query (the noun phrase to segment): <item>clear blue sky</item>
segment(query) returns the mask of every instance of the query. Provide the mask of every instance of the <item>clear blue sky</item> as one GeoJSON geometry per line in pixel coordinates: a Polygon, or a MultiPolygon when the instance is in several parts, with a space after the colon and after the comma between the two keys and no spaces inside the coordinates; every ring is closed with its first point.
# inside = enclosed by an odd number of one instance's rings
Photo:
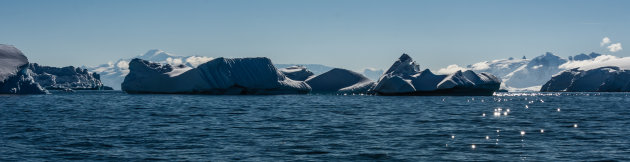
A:
{"type": "MultiPolygon", "coordinates": [[[[41,0],[0,0],[0,43],[15,45],[23,51],[32,62],[55,66],[76,65],[96,65],[141,54],[150,49],[158,48],[178,55],[192,55],[236,57],[265,56],[277,63],[315,63],[357,70],[366,67],[387,68],[403,52],[409,53],[424,68],[438,69],[450,64],[468,64],[480,61],[511,57],[533,57],[549,51],[564,57],[587,52],[606,52],[606,48],[599,45],[603,37],[610,37],[613,43],[630,43],[630,1],[580,1],[576,0],[512,1],[492,1],[488,0],[470,1],[418,1],[319,0],[315,1],[299,0],[275,1],[271,0],[249,1],[242,0],[222,1],[171,0],[41,0]]],[[[629,56],[628,51],[624,50],[612,54],[619,56],[629,56]]]]}

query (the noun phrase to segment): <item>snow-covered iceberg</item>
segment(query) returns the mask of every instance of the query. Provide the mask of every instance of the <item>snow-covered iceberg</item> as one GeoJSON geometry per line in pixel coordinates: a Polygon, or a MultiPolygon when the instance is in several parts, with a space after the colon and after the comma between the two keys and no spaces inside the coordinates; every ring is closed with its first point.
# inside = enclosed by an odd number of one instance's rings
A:
{"type": "Polygon", "coordinates": [[[0,94],[44,94],[48,92],[38,84],[33,79],[29,74],[28,64],[29,64],[27,57],[18,49],[13,46],[8,45],[0,44],[0,94]]]}
{"type": "Polygon", "coordinates": [[[270,59],[262,57],[257,58],[217,58],[193,68],[184,65],[174,66],[167,64],[154,63],[140,59],[133,59],[129,64],[129,73],[125,78],[122,84],[122,90],[131,93],[191,93],[214,94],[301,94],[308,93],[311,89],[305,82],[292,80],[288,78],[274,67],[270,59]]]}
{"type": "Polygon", "coordinates": [[[308,79],[306,82],[312,89],[312,92],[317,93],[353,93],[357,94],[362,93],[368,93],[375,84],[375,83],[363,75],[350,70],[338,68],[335,68],[327,72],[308,79]]]}
{"type": "Polygon", "coordinates": [[[615,66],[610,66],[606,67],[602,67],[593,69],[583,70],[579,68],[564,71],[561,73],[552,77],[547,83],[543,85],[540,91],[545,92],[630,92],[630,70],[622,69],[615,66]]]}
{"type": "Polygon", "coordinates": [[[60,89],[87,90],[109,90],[112,88],[103,85],[100,80],[100,75],[95,73],[88,72],[88,69],[77,68],[70,66],[60,68],[56,67],[42,66],[36,63],[31,63],[28,67],[31,73],[30,74],[34,79],[38,83],[43,87],[49,90],[60,89]]]}
{"type": "Polygon", "coordinates": [[[277,69],[280,71],[287,77],[293,80],[298,81],[304,81],[308,79],[309,77],[314,76],[314,73],[310,71],[304,66],[300,66],[296,65],[297,66],[293,66],[277,69]]]}
{"type": "MultiPolygon", "coordinates": [[[[117,61],[92,67],[83,67],[89,70],[87,71],[99,73],[102,81],[103,85],[112,87],[114,89],[121,89],[121,84],[126,76],[129,72],[129,63],[132,59],[120,59],[117,61]]],[[[170,64],[174,66],[184,65],[193,68],[199,65],[209,61],[213,59],[212,57],[198,56],[180,56],[176,55],[157,49],[152,49],[141,55],[134,57],[153,62],[161,63],[166,64],[170,64]]]]}
{"type": "Polygon", "coordinates": [[[435,75],[428,69],[420,71],[419,67],[408,54],[403,54],[383,75],[379,80],[373,91],[381,95],[491,95],[499,89],[501,81],[496,77],[487,73],[482,73],[478,74],[470,70],[463,71],[457,71],[454,73],[446,75],[435,75]]]}

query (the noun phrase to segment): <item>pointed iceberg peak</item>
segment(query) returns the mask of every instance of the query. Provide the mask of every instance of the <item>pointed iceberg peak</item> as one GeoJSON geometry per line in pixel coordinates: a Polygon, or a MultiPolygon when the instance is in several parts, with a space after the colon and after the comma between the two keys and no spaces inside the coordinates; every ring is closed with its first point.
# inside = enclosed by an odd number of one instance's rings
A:
{"type": "Polygon", "coordinates": [[[385,73],[385,74],[402,75],[407,75],[411,74],[416,73],[419,71],[419,65],[416,64],[408,54],[403,53],[399,58],[385,73]]]}
{"type": "Polygon", "coordinates": [[[403,61],[404,60],[411,60],[411,58],[408,54],[404,53],[399,57],[399,60],[403,61]]]}
{"type": "Polygon", "coordinates": [[[459,70],[453,74],[447,75],[435,75],[428,69],[420,71],[418,66],[407,54],[403,54],[389,69],[386,73],[382,75],[372,91],[381,95],[491,95],[499,89],[501,81],[494,76],[486,73],[477,74],[470,70],[463,71],[459,70]]]}

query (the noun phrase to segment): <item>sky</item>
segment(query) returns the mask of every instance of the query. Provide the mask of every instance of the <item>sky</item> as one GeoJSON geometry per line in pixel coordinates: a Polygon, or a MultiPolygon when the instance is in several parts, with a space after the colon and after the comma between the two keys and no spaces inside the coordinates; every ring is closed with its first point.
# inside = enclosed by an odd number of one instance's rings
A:
{"type": "Polygon", "coordinates": [[[319,64],[356,70],[370,68],[386,69],[403,53],[407,53],[423,68],[437,69],[453,64],[466,65],[481,61],[512,57],[519,58],[523,56],[530,58],[549,52],[565,57],[582,53],[597,52],[621,57],[630,56],[629,52],[621,47],[630,40],[630,1],[534,0],[530,1],[494,0],[460,1],[444,0],[426,1],[414,0],[410,1],[332,0],[240,0],[218,1],[183,0],[40,0],[0,0],[0,44],[11,44],[23,51],[30,61],[52,66],[91,66],[140,55],[151,49],[160,49],[178,55],[194,55],[216,57],[269,57],[275,63],[319,64]]]}

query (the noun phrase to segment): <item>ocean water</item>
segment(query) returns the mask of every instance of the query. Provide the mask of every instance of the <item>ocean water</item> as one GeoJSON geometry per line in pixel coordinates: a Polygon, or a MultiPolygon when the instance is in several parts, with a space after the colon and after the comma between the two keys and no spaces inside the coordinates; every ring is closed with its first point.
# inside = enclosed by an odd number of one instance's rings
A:
{"type": "Polygon", "coordinates": [[[489,160],[512,161],[593,161],[602,160],[630,161],[630,93],[501,93],[486,97],[460,96],[456,97],[442,96],[429,97],[423,96],[299,95],[244,96],[174,95],[129,95],[119,91],[81,91],[74,93],[57,92],[49,95],[0,96],[0,161],[31,161],[104,160],[118,161],[153,160],[215,161],[363,161],[440,161],[453,160],[482,161],[489,160]]]}

